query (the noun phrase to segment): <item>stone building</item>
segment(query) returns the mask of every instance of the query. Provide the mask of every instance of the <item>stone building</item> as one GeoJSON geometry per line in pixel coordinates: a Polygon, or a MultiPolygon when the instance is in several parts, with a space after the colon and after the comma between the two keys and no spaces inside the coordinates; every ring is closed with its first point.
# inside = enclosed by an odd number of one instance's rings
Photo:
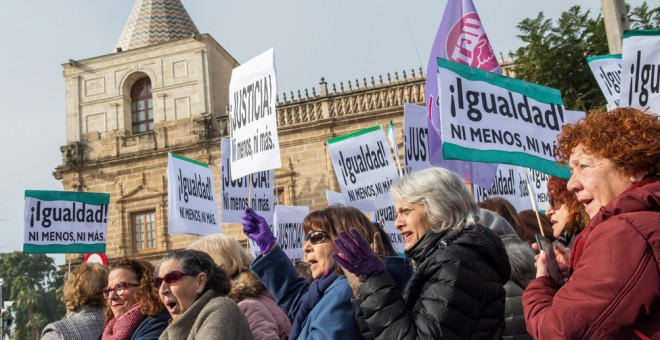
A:
{"type": "MultiPolygon", "coordinates": [[[[211,165],[214,175],[216,188],[220,188],[220,138],[227,135],[227,116],[228,90],[231,71],[240,64],[209,34],[200,34],[180,1],[137,0],[113,53],[81,60],[72,60],[62,65],[65,80],[67,144],[61,147],[62,162],[53,173],[67,191],[103,192],[110,194],[110,201],[106,255],[110,261],[126,256],[157,260],[170,250],[182,248],[198,237],[168,233],[167,171],[167,154],[171,152],[211,165]]],[[[313,210],[326,206],[325,189],[340,191],[324,142],[331,138],[376,125],[387,125],[391,119],[398,129],[398,140],[402,144],[403,102],[424,104],[424,78],[420,69],[368,79],[357,79],[329,85],[322,77],[318,89],[291,91],[278,96],[277,112],[282,168],[275,170],[276,202],[289,205],[307,205],[313,210]]],[[[245,242],[239,224],[223,224],[224,232],[245,242]]],[[[75,263],[82,257],[71,254],[68,259],[75,263]]]]}

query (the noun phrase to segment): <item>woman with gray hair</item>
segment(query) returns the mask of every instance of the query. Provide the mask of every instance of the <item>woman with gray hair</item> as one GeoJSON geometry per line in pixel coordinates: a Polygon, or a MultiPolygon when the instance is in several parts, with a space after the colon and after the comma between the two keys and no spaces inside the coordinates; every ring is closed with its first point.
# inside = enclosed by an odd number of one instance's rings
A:
{"type": "Polygon", "coordinates": [[[374,252],[367,241],[352,230],[348,233],[342,231],[334,242],[339,252],[332,255],[335,260],[344,270],[357,276],[359,280],[350,281],[355,293],[353,305],[357,312],[364,314],[364,320],[376,339],[459,338],[483,338],[491,339],[500,335],[504,324],[505,291],[503,287],[510,275],[509,261],[501,240],[493,231],[479,224],[479,210],[468,189],[458,175],[443,168],[430,168],[404,177],[392,185],[390,193],[395,200],[397,217],[394,224],[404,238],[405,252],[416,264],[416,271],[401,293],[390,274],[386,271],[382,261],[374,252]]]}
{"type": "Polygon", "coordinates": [[[216,265],[209,255],[200,251],[187,249],[174,251],[164,256],[159,265],[158,276],[154,278],[154,283],[162,301],[172,317],[172,322],[161,336],[159,340],[174,339],[178,340],[189,339],[252,339],[252,334],[247,321],[235,302],[226,296],[230,289],[230,282],[224,271],[216,265]]]}
{"type": "Polygon", "coordinates": [[[66,306],[68,315],[66,319],[47,324],[42,333],[41,340],[59,340],[64,339],[73,340],[96,339],[100,337],[103,331],[103,309],[105,302],[101,293],[108,281],[108,269],[101,264],[93,263],[81,263],[71,274],[67,279],[63,288],[63,295],[62,299],[66,306]]]}

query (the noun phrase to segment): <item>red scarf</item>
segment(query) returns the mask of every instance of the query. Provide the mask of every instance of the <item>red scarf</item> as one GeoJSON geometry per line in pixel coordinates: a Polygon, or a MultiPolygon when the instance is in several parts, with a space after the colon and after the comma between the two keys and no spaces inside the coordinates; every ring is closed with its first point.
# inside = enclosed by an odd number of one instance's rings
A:
{"type": "Polygon", "coordinates": [[[138,326],[146,317],[146,316],[141,313],[140,305],[136,303],[127,311],[118,318],[114,318],[109,321],[102,335],[102,340],[129,340],[138,326]]]}

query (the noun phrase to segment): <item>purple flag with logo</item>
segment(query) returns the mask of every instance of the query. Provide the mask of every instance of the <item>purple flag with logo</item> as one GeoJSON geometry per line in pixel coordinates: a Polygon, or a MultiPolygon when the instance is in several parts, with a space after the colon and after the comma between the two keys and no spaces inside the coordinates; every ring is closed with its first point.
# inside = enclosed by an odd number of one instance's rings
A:
{"type": "Polygon", "coordinates": [[[492,163],[482,163],[454,160],[444,160],[442,152],[440,126],[440,117],[438,97],[437,68],[437,58],[446,59],[500,74],[501,70],[479,17],[471,0],[448,0],[445,11],[433,44],[427,70],[426,87],[426,101],[428,116],[428,139],[431,164],[452,170],[473,183],[485,187],[490,187],[496,172],[498,164],[492,163]]]}

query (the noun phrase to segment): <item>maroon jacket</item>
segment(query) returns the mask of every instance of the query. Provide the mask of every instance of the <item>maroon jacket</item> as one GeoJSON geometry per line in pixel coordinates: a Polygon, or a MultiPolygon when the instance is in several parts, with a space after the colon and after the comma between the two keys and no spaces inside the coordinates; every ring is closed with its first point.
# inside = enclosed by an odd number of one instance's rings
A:
{"type": "Polygon", "coordinates": [[[660,182],[649,181],[635,186],[620,195],[601,210],[579,237],[572,254],[573,272],[568,282],[560,288],[548,277],[539,277],[529,284],[523,295],[523,307],[528,332],[536,339],[601,339],[634,337],[634,329],[640,330],[649,337],[660,336],[660,203],[660,182]]]}

